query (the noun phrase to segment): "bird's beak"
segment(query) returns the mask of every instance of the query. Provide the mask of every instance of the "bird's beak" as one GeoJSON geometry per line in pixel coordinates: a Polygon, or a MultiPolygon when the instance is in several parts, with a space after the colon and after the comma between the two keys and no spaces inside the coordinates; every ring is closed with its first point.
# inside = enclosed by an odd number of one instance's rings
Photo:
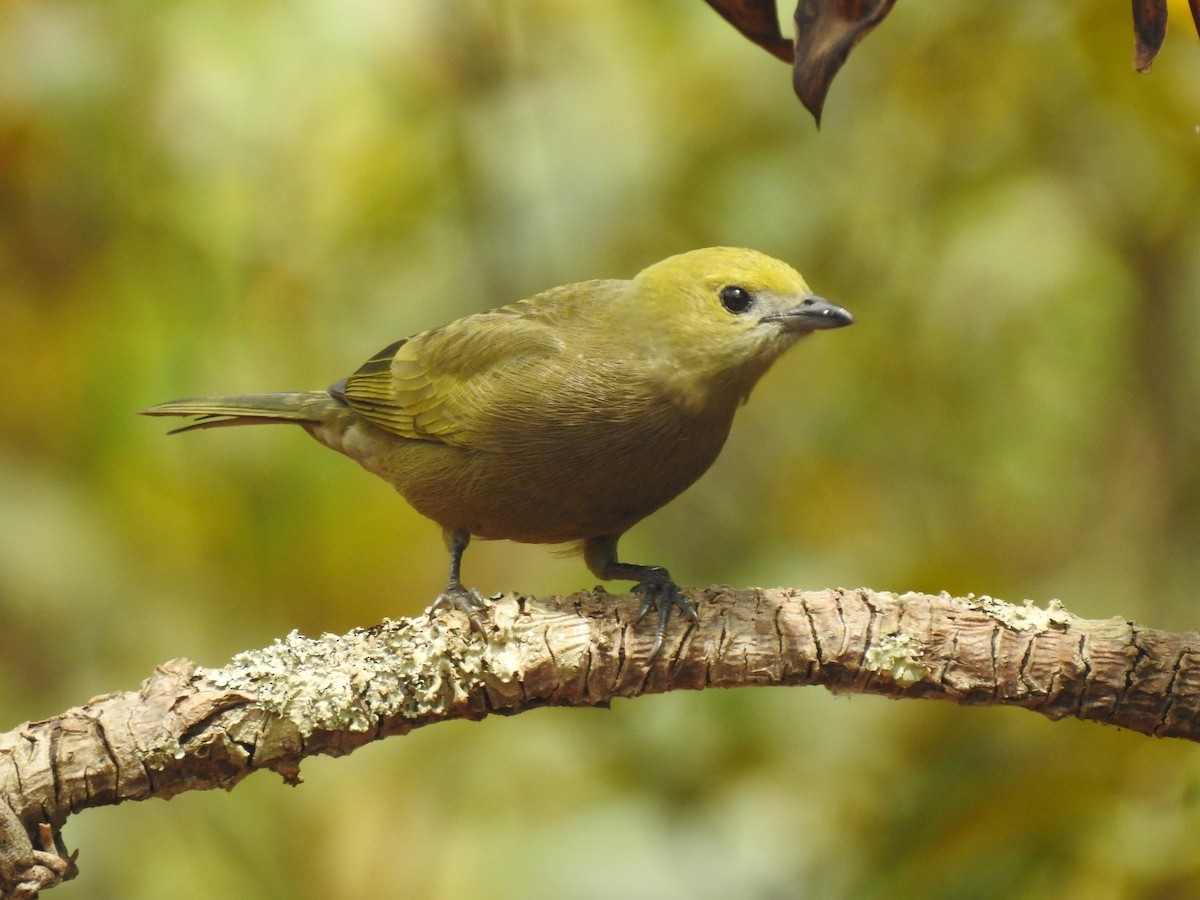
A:
{"type": "Polygon", "coordinates": [[[845,309],[815,295],[808,295],[795,307],[787,311],[764,317],[764,321],[778,321],[787,331],[803,331],[833,329],[851,325],[854,320],[852,315],[845,309]]]}

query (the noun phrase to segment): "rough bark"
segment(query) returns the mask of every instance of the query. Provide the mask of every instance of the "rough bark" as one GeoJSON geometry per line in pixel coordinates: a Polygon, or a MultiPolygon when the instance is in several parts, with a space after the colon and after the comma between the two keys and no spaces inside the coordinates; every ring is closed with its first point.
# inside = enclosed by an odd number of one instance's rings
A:
{"type": "Polygon", "coordinates": [[[446,719],[515,713],[543,705],[604,706],[614,698],[675,690],[756,685],[822,685],[833,691],[1030,708],[1054,719],[1072,715],[1159,737],[1200,738],[1200,634],[1158,632],[1121,619],[1081,620],[1053,602],[1048,609],[1011,605],[989,598],[882,593],[864,589],[817,591],[713,589],[690,592],[701,613],[697,623],[674,620],[661,653],[648,660],[653,628],[633,625],[634,601],[599,592],[539,600],[513,596],[498,597],[474,625],[457,613],[392,621],[344,635],[307,639],[294,633],[269,647],[239,654],[223,668],[207,668],[182,658],[165,663],[135,692],[109,693],[46,720],[21,725],[0,737],[0,890],[5,898],[28,897],[77,873],[59,834],[69,815],[82,809],[201,789],[230,788],[256,769],[271,769],[293,784],[304,756],[342,755],[372,741],[446,719]]]}

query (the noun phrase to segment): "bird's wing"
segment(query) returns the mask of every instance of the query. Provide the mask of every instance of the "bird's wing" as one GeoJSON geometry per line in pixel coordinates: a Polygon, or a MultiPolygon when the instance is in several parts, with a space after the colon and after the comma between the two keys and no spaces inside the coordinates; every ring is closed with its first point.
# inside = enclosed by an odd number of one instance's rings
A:
{"type": "Polygon", "coordinates": [[[502,406],[518,408],[531,391],[538,391],[564,348],[553,315],[547,315],[545,306],[524,302],[471,316],[387,346],[331,391],[367,420],[401,437],[469,447],[480,442],[480,422],[502,406]]]}

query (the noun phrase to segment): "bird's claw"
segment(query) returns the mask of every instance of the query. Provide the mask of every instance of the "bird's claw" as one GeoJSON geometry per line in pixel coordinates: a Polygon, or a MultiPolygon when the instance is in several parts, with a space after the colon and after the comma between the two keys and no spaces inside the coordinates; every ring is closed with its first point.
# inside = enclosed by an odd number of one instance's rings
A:
{"type": "Polygon", "coordinates": [[[693,622],[698,621],[698,614],[693,604],[687,600],[680,589],[671,579],[666,569],[657,566],[649,568],[643,578],[632,590],[642,598],[635,624],[641,621],[652,608],[658,611],[658,621],[654,642],[650,652],[650,658],[654,658],[661,648],[672,607],[676,607],[693,622]]]}
{"type": "Polygon", "coordinates": [[[470,589],[460,585],[449,585],[435,600],[429,609],[431,613],[447,609],[454,609],[469,615],[483,610],[487,605],[477,589],[470,589]]]}
{"type": "Polygon", "coordinates": [[[452,583],[436,598],[429,608],[428,613],[431,618],[438,612],[444,610],[455,610],[466,615],[473,630],[481,634],[485,633],[480,615],[486,610],[486,603],[479,591],[473,588],[469,589],[460,584],[452,583]]]}

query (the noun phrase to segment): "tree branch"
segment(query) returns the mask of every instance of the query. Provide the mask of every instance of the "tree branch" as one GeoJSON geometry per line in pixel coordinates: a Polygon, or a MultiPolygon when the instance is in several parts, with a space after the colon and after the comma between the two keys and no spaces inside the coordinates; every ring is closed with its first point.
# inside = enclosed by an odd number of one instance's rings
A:
{"type": "Polygon", "coordinates": [[[206,668],[183,658],[164,663],[137,691],[107,694],[46,720],[24,724],[0,737],[0,889],[4,898],[29,897],[77,874],[59,833],[69,815],[82,809],[202,789],[231,788],[254,770],[269,769],[297,784],[301,759],[316,754],[340,756],[372,741],[447,719],[516,713],[543,705],[605,706],[614,698],[675,690],[756,685],[822,685],[834,691],[1024,707],[1056,719],[1071,715],[1155,736],[1200,740],[1200,634],[1149,630],[1122,619],[1081,620],[1054,602],[1046,609],[1013,606],[993,599],[841,590],[815,592],[714,589],[690,592],[701,613],[697,624],[674,620],[660,656],[647,660],[653,629],[633,624],[633,601],[599,592],[539,600],[508,595],[497,598],[474,626],[458,613],[385,622],[375,627],[310,640],[294,633],[269,647],[239,654],[224,668],[206,668]]]}

